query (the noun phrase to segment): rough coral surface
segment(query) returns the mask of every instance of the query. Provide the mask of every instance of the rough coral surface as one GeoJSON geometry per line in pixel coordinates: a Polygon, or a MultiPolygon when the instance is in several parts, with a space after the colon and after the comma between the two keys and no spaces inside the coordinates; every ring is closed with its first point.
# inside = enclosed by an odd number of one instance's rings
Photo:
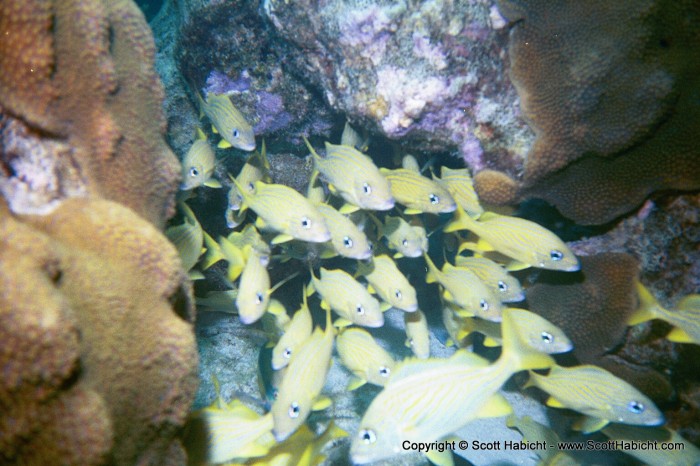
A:
{"type": "Polygon", "coordinates": [[[177,252],[154,227],[126,207],[106,200],[67,199],[51,215],[16,218],[3,203],[0,209],[0,278],[4,287],[0,299],[0,365],[5,369],[0,389],[0,462],[4,464],[130,464],[183,464],[185,454],[175,436],[184,421],[197,386],[196,367],[197,357],[192,326],[191,286],[180,268],[177,252]]]}
{"type": "Polygon", "coordinates": [[[552,203],[565,215],[583,224],[605,223],[639,206],[651,192],[663,190],[692,190],[700,188],[699,138],[700,127],[700,9],[696,1],[638,0],[615,2],[549,2],[538,0],[519,2],[504,0],[498,3],[502,13],[513,23],[510,42],[511,74],[520,96],[524,115],[536,131],[538,137],[527,155],[520,197],[540,197],[552,203]]]}
{"type": "Polygon", "coordinates": [[[277,52],[285,64],[320,89],[325,99],[334,110],[345,113],[351,121],[418,150],[456,151],[473,169],[481,169],[488,165],[498,167],[512,158],[520,158],[531,141],[531,132],[518,117],[517,96],[505,73],[503,55],[507,32],[492,18],[489,1],[466,2],[437,1],[423,2],[401,1],[392,2],[336,1],[323,2],[267,0],[263,4],[265,14],[279,36],[277,52]]]}
{"type": "Polygon", "coordinates": [[[173,197],[179,177],[178,161],[164,142],[165,122],[161,111],[162,88],[152,67],[154,52],[153,39],[140,11],[130,0],[106,1],[73,0],[52,2],[10,0],[0,4],[0,26],[3,36],[0,46],[0,112],[6,119],[25,126],[22,132],[34,136],[33,144],[20,144],[14,140],[21,131],[1,124],[3,146],[0,169],[0,183],[13,211],[25,213],[41,213],[47,210],[45,200],[86,194],[100,196],[123,203],[160,227],[173,212],[173,197]],[[28,168],[21,160],[31,159],[37,150],[46,152],[47,156],[59,161],[52,166],[28,168]],[[75,174],[70,180],[61,179],[67,167],[75,174]],[[36,189],[46,191],[41,199],[36,196],[36,189]],[[63,180],[69,184],[69,189],[62,185],[63,180]]]}

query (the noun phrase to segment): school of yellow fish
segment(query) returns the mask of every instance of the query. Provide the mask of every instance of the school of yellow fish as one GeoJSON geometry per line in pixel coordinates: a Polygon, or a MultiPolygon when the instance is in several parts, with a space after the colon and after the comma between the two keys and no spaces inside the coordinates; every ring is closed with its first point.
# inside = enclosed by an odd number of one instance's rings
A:
{"type": "MultiPolygon", "coordinates": [[[[214,179],[215,153],[201,130],[183,161],[183,192],[198,188],[230,186],[226,223],[234,231],[215,240],[204,230],[183,196],[178,205],[185,223],[172,226],[165,233],[176,246],[192,280],[205,278],[202,272],[221,260],[226,262],[230,289],[196,297],[199,309],[233,313],[247,326],[261,321],[271,341],[261,351],[261,395],[270,411],[261,414],[235,399],[227,402],[220,397],[210,406],[192,415],[206,427],[202,464],[315,465],[323,461],[325,445],[350,435],[350,460],[357,465],[403,455],[402,441],[431,442],[446,439],[477,418],[508,416],[507,425],[521,432],[525,441],[556,440],[558,434],[528,418],[517,419],[499,390],[516,372],[529,371],[529,380],[523,388],[536,387],[550,396],[546,405],[573,410],[583,414],[575,428],[585,433],[601,431],[613,439],[635,438],[647,431],[686,443],[684,452],[634,452],[641,461],[651,464],[682,464],[699,451],[673,431],[661,428],[665,419],[653,402],[632,386],[597,366],[560,367],[550,355],[570,351],[573,345],[562,331],[535,313],[509,305],[524,299],[524,289],[510,272],[532,267],[571,272],[579,270],[579,259],[555,234],[531,221],[486,210],[478,201],[468,169],[441,168],[440,177],[423,175],[415,158],[407,154],[400,168],[379,168],[365,152],[369,143],[347,123],[339,145],[326,142],[323,156],[304,138],[315,166],[306,195],[272,181],[264,144],[257,151],[252,128],[226,95],[212,95],[200,100],[201,113],[210,120],[213,132],[222,136],[218,147],[253,151],[238,175],[222,181],[214,179]],[[331,422],[323,432],[312,432],[305,422],[311,411],[327,408],[333,401],[322,394],[335,349],[341,364],[352,374],[348,390],[358,389],[367,383],[383,387],[365,412],[356,431],[347,433],[331,422]],[[312,247],[320,258],[344,257],[344,268],[300,266],[304,279],[302,304],[291,316],[271,294],[297,273],[272,286],[268,269],[275,260],[303,259],[312,247]],[[412,279],[438,284],[442,318],[450,338],[445,344],[459,348],[450,358],[430,358],[430,334],[426,316],[435,309],[422,309],[412,279]],[[384,326],[384,311],[395,309],[404,314],[406,345],[415,356],[401,360],[374,339],[372,329],[384,326]],[[468,230],[469,235],[454,233],[459,245],[439,269],[429,253],[424,215],[441,216],[443,234],[468,230]],[[501,347],[501,355],[494,363],[467,350],[474,333],[483,335],[484,346],[501,347]],[[325,313],[325,325],[314,328],[308,297],[316,294],[325,313]],[[400,261],[424,261],[425,276],[406,278],[400,261]]],[[[645,287],[638,285],[640,308],[628,322],[631,326],[652,319],[662,319],[674,326],[668,338],[675,342],[700,344],[700,294],[684,298],[673,312],[662,307],[645,287]]],[[[541,464],[577,464],[575,458],[562,452],[544,451],[541,464]]],[[[452,464],[451,452],[429,451],[427,458],[439,466],[452,464]]]]}

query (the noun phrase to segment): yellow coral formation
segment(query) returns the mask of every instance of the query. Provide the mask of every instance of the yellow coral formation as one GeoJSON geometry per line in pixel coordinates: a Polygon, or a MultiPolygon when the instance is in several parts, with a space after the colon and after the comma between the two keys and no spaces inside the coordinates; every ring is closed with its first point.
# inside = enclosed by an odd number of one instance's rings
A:
{"type": "Polygon", "coordinates": [[[184,461],[184,451],[174,438],[187,413],[197,385],[196,363],[197,357],[192,328],[191,289],[174,248],[156,229],[129,209],[105,200],[67,199],[51,215],[16,218],[3,206],[0,212],[0,277],[4,290],[0,297],[0,366],[5,368],[0,390],[0,461],[4,464],[52,464],[59,458],[67,464],[100,464],[108,458],[117,464],[134,464],[147,457],[161,465],[169,461],[184,461]]]}
{"type": "MultiPolygon", "coordinates": [[[[46,141],[46,151],[78,170],[87,193],[118,201],[130,207],[161,228],[174,210],[173,197],[180,177],[178,162],[164,141],[165,122],[161,108],[163,92],[153,68],[154,46],[150,31],[141,13],[131,0],[71,0],[67,1],[7,0],[0,7],[0,29],[3,35],[0,44],[0,114],[20,121],[46,141]],[[58,142],[67,143],[71,151],[59,151],[53,146],[58,142]]],[[[13,211],[18,211],[15,204],[23,192],[37,189],[37,184],[48,190],[57,190],[61,183],[58,175],[47,168],[41,175],[28,176],[30,188],[6,193],[13,211]]],[[[15,160],[30,157],[27,151],[2,155],[4,165],[12,168],[0,171],[0,184],[8,184],[10,180],[27,178],[26,173],[17,172],[15,160]]],[[[5,133],[4,146],[12,136],[5,133]]]]}
{"type": "Polygon", "coordinates": [[[700,45],[699,4],[692,0],[628,0],[611,3],[604,0],[549,2],[541,0],[514,1],[502,0],[498,6],[513,24],[510,43],[511,74],[520,96],[524,114],[538,136],[528,155],[520,197],[540,197],[556,205],[563,214],[585,224],[605,223],[639,206],[651,192],[670,189],[691,190],[700,188],[700,170],[698,146],[700,130],[700,105],[696,102],[700,88],[700,45]]]}

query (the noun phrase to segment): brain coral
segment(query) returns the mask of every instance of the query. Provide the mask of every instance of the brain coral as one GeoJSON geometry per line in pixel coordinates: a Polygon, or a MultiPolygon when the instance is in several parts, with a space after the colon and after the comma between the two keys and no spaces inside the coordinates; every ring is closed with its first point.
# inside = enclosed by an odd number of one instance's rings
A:
{"type": "Polygon", "coordinates": [[[0,188],[15,212],[44,213],[57,206],[61,198],[88,193],[119,201],[160,227],[174,211],[173,195],[177,188],[179,173],[178,161],[164,142],[165,124],[161,109],[162,89],[153,68],[154,46],[150,31],[141,13],[131,0],[69,0],[63,1],[7,0],[0,3],[0,114],[3,118],[0,122],[0,188]],[[28,163],[39,151],[47,154],[36,163],[28,163]]]}
{"type": "Polygon", "coordinates": [[[660,190],[691,190],[700,188],[699,140],[700,130],[700,4],[693,0],[632,0],[609,2],[604,0],[549,2],[545,0],[503,1],[499,2],[500,11],[513,23],[510,40],[511,76],[520,96],[524,115],[536,132],[537,138],[527,157],[519,198],[540,197],[552,203],[565,215],[583,224],[605,223],[639,206],[650,193],[660,190]]]}
{"type": "Polygon", "coordinates": [[[0,206],[0,280],[3,290],[0,296],[0,365],[3,369],[0,396],[0,464],[95,464],[184,464],[184,452],[174,437],[185,418],[197,386],[196,362],[197,358],[192,327],[191,290],[174,248],[154,227],[127,208],[113,202],[73,198],[65,201],[50,215],[16,218],[2,202],[0,206]]]}

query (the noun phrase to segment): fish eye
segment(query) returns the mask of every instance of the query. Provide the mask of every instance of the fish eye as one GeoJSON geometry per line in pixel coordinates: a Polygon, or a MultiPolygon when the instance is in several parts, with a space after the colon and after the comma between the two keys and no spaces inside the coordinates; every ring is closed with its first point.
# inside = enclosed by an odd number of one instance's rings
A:
{"type": "Polygon", "coordinates": [[[440,200],[439,196],[436,195],[431,193],[429,196],[429,197],[431,204],[437,204],[441,201],[440,200]]]}
{"type": "Polygon", "coordinates": [[[370,429],[363,429],[359,431],[359,436],[363,443],[368,444],[372,444],[376,442],[376,435],[374,431],[370,429]]]}
{"type": "Polygon", "coordinates": [[[367,183],[365,182],[363,185],[363,190],[364,194],[369,195],[371,194],[372,190],[371,186],[367,183]]]}
{"type": "Polygon", "coordinates": [[[550,256],[551,260],[556,261],[560,261],[562,260],[564,256],[562,252],[558,250],[554,250],[550,251],[550,256]]]}
{"type": "Polygon", "coordinates": [[[300,408],[298,403],[296,402],[292,402],[289,407],[288,414],[290,418],[296,418],[299,416],[300,412],[300,408]]]}
{"type": "Polygon", "coordinates": [[[499,291],[504,292],[508,290],[508,285],[504,282],[500,280],[498,282],[498,287],[499,291]]]}
{"type": "Polygon", "coordinates": [[[360,304],[359,303],[356,307],[356,311],[358,315],[362,315],[366,312],[365,311],[364,307],[360,304]]]}
{"type": "Polygon", "coordinates": [[[553,343],[555,338],[554,337],[553,335],[547,332],[543,331],[541,334],[541,339],[543,343],[549,344],[553,343]]]}
{"type": "Polygon", "coordinates": [[[189,175],[192,177],[196,177],[199,176],[199,170],[195,167],[191,167],[189,171],[189,175]]]}
{"type": "Polygon", "coordinates": [[[292,353],[292,352],[291,348],[288,347],[284,349],[283,356],[284,357],[288,359],[291,357],[292,353]]]}
{"type": "Polygon", "coordinates": [[[408,241],[407,239],[403,239],[402,242],[403,247],[408,247],[409,242],[408,241]]]}
{"type": "Polygon", "coordinates": [[[397,289],[396,291],[395,289],[395,295],[396,299],[402,299],[402,294],[401,290],[397,289]]]}
{"type": "Polygon", "coordinates": [[[486,311],[489,309],[489,305],[487,301],[483,299],[481,299],[479,305],[480,305],[480,309],[485,312],[486,311]]]}
{"type": "Polygon", "coordinates": [[[307,217],[302,217],[301,224],[303,228],[308,229],[311,227],[311,220],[307,217]]]}
{"type": "Polygon", "coordinates": [[[645,409],[645,405],[640,402],[633,400],[628,403],[628,410],[633,413],[636,414],[641,414],[645,409]]]}
{"type": "Polygon", "coordinates": [[[252,183],[251,181],[248,185],[248,187],[249,191],[254,192],[255,188],[253,181],[252,183]]]}
{"type": "Polygon", "coordinates": [[[352,248],[353,246],[353,242],[351,238],[347,236],[346,235],[343,239],[343,245],[347,248],[352,248]]]}
{"type": "Polygon", "coordinates": [[[379,368],[379,372],[380,376],[387,377],[389,376],[391,371],[390,368],[386,367],[387,366],[382,366],[379,368]]]}
{"type": "Polygon", "coordinates": [[[233,138],[237,138],[239,137],[239,133],[238,129],[234,129],[232,135],[233,133],[233,138]]]}
{"type": "Polygon", "coordinates": [[[259,292],[256,293],[256,298],[255,303],[257,304],[261,304],[263,301],[264,297],[263,293],[259,292]]]}
{"type": "Polygon", "coordinates": [[[409,346],[413,347],[414,346],[414,342],[413,338],[409,338],[408,341],[409,346]]]}

